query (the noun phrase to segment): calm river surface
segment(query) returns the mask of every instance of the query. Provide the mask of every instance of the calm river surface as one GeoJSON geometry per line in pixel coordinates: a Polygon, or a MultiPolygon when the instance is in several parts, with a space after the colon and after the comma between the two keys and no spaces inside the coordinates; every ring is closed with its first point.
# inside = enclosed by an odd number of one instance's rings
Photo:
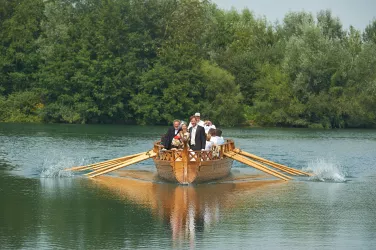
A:
{"type": "Polygon", "coordinates": [[[317,175],[312,178],[300,177],[288,182],[279,181],[269,177],[240,163],[234,163],[231,176],[222,181],[194,186],[181,186],[165,183],[155,177],[155,169],[151,159],[122,171],[93,180],[85,178],[79,173],[61,171],[65,168],[147,151],[166,129],[165,127],[49,125],[0,124],[0,249],[117,249],[140,248],[164,249],[169,248],[236,249],[376,249],[376,130],[328,130],[288,129],[224,129],[225,138],[235,138],[236,145],[246,151],[295,168],[311,171],[317,175]]]}

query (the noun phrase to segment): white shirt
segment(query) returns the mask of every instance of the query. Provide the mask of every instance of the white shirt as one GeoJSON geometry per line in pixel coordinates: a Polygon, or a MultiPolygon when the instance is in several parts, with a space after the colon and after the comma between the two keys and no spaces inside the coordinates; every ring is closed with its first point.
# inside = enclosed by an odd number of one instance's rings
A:
{"type": "Polygon", "coordinates": [[[194,127],[192,127],[191,136],[191,145],[195,145],[195,139],[197,127],[197,125],[194,127]]]}
{"type": "Polygon", "coordinates": [[[212,137],[211,137],[210,141],[214,143],[216,145],[220,145],[224,144],[224,140],[223,137],[214,136],[212,137]]]}
{"type": "Polygon", "coordinates": [[[211,142],[216,145],[217,145],[217,138],[218,137],[215,136],[211,137],[210,142],[211,142]]]}
{"type": "MultiPolygon", "coordinates": [[[[197,125],[204,127],[204,123],[201,119],[198,123],[197,121],[197,125]]],[[[188,127],[188,129],[192,127],[192,126],[191,122],[188,127]]]]}
{"type": "Polygon", "coordinates": [[[216,136],[217,138],[217,145],[221,145],[224,144],[224,139],[221,135],[221,137],[216,136]]]}
{"type": "Polygon", "coordinates": [[[175,129],[175,135],[177,135],[177,134],[179,130],[180,129],[175,129]]]}
{"type": "Polygon", "coordinates": [[[213,145],[213,142],[211,141],[206,141],[205,150],[206,151],[210,151],[213,145]]]}

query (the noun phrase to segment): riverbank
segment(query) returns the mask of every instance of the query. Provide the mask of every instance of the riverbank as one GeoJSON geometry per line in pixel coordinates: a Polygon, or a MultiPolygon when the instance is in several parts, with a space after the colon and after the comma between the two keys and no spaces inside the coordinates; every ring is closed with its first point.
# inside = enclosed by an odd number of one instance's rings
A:
{"type": "MultiPolygon", "coordinates": [[[[376,126],[372,127],[373,126],[349,127],[343,127],[339,128],[335,127],[333,128],[324,126],[320,124],[313,124],[306,126],[264,126],[257,124],[253,121],[248,122],[228,127],[216,126],[219,128],[226,129],[231,128],[264,129],[276,129],[280,128],[291,129],[308,129],[329,130],[333,129],[335,130],[339,129],[343,130],[350,129],[376,129],[376,126]]],[[[149,127],[153,126],[158,127],[162,127],[171,126],[169,124],[144,125],[134,123],[136,122],[120,123],[111,124],[113,123],[104,124],[98,123],[87,124],[65,123],[47,123],[40,121],[12,121],[14,120],[5,122],[0,120],[0,124],[9,125],[15,124],[16,125],[47,125],[75,125],[82,126],[86,125],[93,126],[100,126],[104,125],[111,126],[134,126],[149,127]]]]}

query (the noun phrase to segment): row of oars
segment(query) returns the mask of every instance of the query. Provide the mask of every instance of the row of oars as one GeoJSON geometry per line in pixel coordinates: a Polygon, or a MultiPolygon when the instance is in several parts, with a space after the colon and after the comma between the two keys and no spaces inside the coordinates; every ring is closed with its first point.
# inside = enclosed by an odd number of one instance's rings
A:
{"type": "Polygon", "coordinates": [[[91,172],[84,174],[92,178],[109,172],[114,171],[119,169],[139,162],[155,156],[156,155],[151,149],[151,151],[130,155],[118,158],[100,162],[88,165],[76,167],[73,167],[65,170],[74,171],[91,171],[91,172]]]}
{"type": "Polygon", "coordinates": [[[277,163],[271,161],[260,157],[241,150],[239,149],[235,149],[234,152],[238,153],[253,159],[257,161],[261,162],[267,165],[269,165],[275,168],[288,173],[292,175],[309,176],[313,176],[313,174],[292,168],[281,164],[277,163]]]}
{"type": "Polygon", "coordinates": [[[312,176],[312,174],[303,171],[288,167],[284,165],[270,161],[268,160],[238,149],[235,149],[231,152],[225,153],[226,156],[252,167],[286,181],[293,178],[283,173],[285,173],[296,176],[300,175],[301,176],[312,176]],[[280,170],[278,171],[274,169],[280,170]]]}
{"type": "MultiPolygon", "coordinates": [[[[225,152],[224,155],[247,165],[271,175],[286,181],[293,178],[285,174],[297,176],[299,175],[312,176],[312,174],[303,171],[288,167],[284,165],[270,161],[266,159],[260,157],[238,149],[235,149],[229,152],[225,152]]],[[[156,156],[156,153],[151,150],[146,152],[135,154],[118,158],[105,161],[84,166],[74,167],[66,170],[77,171],[89,171],[91,172],[84,174],[91,178],[134,164],[156,156]]]]}

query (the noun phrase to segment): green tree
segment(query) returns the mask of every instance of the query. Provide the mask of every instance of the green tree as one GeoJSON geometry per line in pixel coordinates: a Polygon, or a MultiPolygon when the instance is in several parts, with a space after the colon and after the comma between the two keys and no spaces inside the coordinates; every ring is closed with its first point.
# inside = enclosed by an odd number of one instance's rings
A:
{"type": "Polygon", "coordinates": [[[352,27],[345,31],[339,19],[328,10],[319,11],[316,15],[304,11],[287,13],[282,23],[272,24],[264,18],[258,18],[249,10],[221,10],[209,0],[151,0],[145,1],[121,0],[95,0],[91,1],[73,0],[0,0],[0,121],[14,121],[84,123],[118,123],[165,124],[176,118],[186,119],[193,113],[199,110],[216,124],[230,126],[244,122],[244,117],[262,125],[336,128],[341,127],[375,127],[375,67],[376,21],[374,20],[361,32],[352,27]]]}
{"type": "Polygon", "coordinates": [[[343,39],[345,35],[345,33],[342,29],[342,25],[340,19],[337,17],[333,17],[331,11],[329,10],[322,10],[317,13],[317,23],[321,30],[323,35],[331,39],[343,39]]]}
{"type": "Polygon", "coordinates": [[[200,100],[201,108],[204,117],[208,117],[217,124],[225,126],[233,126],[239,124],[244,121],[244,107],[242,103],[243,97],[240,91],[240,87],[235,82],[235,77],[225,70],[215,65],[211,64],[207,61],[202,61],[201,69],[203,76],[203,81],[205,85],[205,96],[204,100],[200,100]]]}
{"type": "Polygon", "coordinates": [[[200,66],[200,62],[198,58],[192,55],[192,47],[188,45],[181,45],[174,48],[165,48],[159,57],[159,62],[141,76],[140,86],[137,94],[134,95],[131,101],[131,105],[134,111],[138,123],[145,124],[151,124],[160,123],[165,124],[177,118],[187,119],[193,112],[199,108],[198,104],[202,99],[204,92],[203,84],[201,80],[199,64],[200,66]]]}
{"type": "Polygon", "coordinates": [[[37,52],[38,48],[36,41],[41,32],[40,24],[44,17],[43,13],[44,9],[44,5],[42,0],[27,0],[23,1],[12,1],[5,3],[1,1],[0,18],[0,25],[1,29],[0,36],[0,90],[4,95],[8,95],[15,91],[24,91],[30,89],[35,82],[35,73],[37,72],[40,58],[37,52]]]}
{"type": "Polygon", "coordinates": [[[148,61],[156,56],[154,46],[148,30],[144,30],[139,24],[149,14],[144,11],[145,6],[141,6],[135,2],[133,6],[129,1],[111,1],[100,0],[89,3],[78,1],[75,6],[70,2],[52,2],[46,7],[48,21],[44,24],[45,35],[40,42],[43,46],[44,66],[40,73],[40,86],[44,91],[48,104],[44,115],[45,119],[59,122],[80,123],[88,123],[127,122],[133,116],[129,106],[130,97],[136,90],[141,72],[148,68],[148,61]],[[145,16],[130,15],[131,12],[144,13],[145,16]]]}
{"type": "Polygon", "coordinates": [[[363,36],[363,40],[366,42],[371,42],[376,43],[376,19],[375,19],[369,24],[368,24],[364,31],[363,36]]]}

